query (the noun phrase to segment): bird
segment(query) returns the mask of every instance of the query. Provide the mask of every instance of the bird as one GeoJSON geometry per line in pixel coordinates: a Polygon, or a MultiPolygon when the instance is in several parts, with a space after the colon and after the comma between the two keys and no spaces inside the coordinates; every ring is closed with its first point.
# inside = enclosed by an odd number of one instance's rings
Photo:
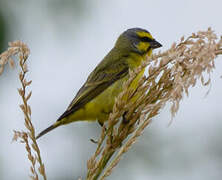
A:
{"type": "MultiPolygon", "coordinates": [[[[37,135],[36,140],[50,131],[60,126],[79,121],[98,121],[101,127],[105,121],[108,120],[109,115],[112,111],[116,98],[122,90],[122,86],[125,81],[129,78],[129,71],[134,69],[140,66],[145,59],[146,56],[150,56],[152,54],[152,50],[162,47],[160,43],[154,39],[150,32],[144,29],[136,27],[128,29],[121,34],[120,35],[115,43],[114,47],[110,51],[89,75],[86,81],[80,89],[65,111],[57,120],[57,121],[37,135]]],[[[135,86],[139,80],[143,75],[145,69],[143,69],[137,76],[134,80],[135,86]]]]}

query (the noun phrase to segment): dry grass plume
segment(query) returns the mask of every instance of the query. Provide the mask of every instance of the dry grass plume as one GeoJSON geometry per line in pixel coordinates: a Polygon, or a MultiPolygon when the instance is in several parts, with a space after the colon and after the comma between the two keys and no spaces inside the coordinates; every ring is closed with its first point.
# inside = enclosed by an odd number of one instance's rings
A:
{"type": "Polygon", "coordinates": [[[23,112],[25,121],[24,124],[26,128],[26,131],[14,131],[14,135],[13,140],[16,141],[20,140],[20,142],[25,144],[25,147],[27,152],[27,156],[31,164],[30,170],[31,172],[30,178],[34,180],[39,180],[39,178],[38,171],[40,174],[44,180],[46,180],[45,168],[41,158],[40,151],[40,150],[36,141],[35,136],[35,130],[31,120],[31,108],[28,102],[32,94],[32,92],[27,92],[27,88],[31,85],[32,81],[27,81],[26,76],[28,69],[26,62],[30,53],[30,51],[26,44],[23,44],[25,43],[18,41],[13,42],[9,43],[9,47],[7,51],[3,52],[0,56],[0,73],[2,73],[6,64],[9,63],[11,67],[14,67],[14,62],[12,58],[14,56],[18,56],[19,62],[19,63],[21,70],[19,74],[19,78],[22,87],[18,89],[19,94],[21,97],[23,102],[20,106],[20,107],[23,112]],[[37,172],[36,167],[37,163],[39,164],[38,170],[37,172]]]}
{"type": "MultiPolygon", "coordinates": [[[[215,67],[215,60],[217,56],[222,54],[222,37],[218,38],[216,34],[210,28],[206,31],[201,31],[194,33],[186,39],[183,36],[178,43],[174,43],[169,50],[155,54],[151,57],[147,57],[144,63],[134,71],[130,73],[130,79],[124,85],[123,91],[116,99],[115,104],[107,122],[101,130],[101,134],[97,144],[97,149],[87,163],[87,171],[86,180],[102,180],[109,176],[120,161],[122,157],[136,141],[138,137],[142,134],[144,130],[151,122],[153,118],[159,114],[161,109],[168,103],[171,103],[171,113],[173,117],[178,110],[180,102],[184,96],[189,94],[189,88],[195,86],[199,79],[204,87],[211,83],[210,75],[215,67]],[[131,83],[136,76],[145,66],[149,71],[140,80],[139,87],[135,90],[129,88],[131,83]],[[131,103],[131,98],[139,95],[135,103],[131,103]],[[123,116],[125,122],[121,121],[123,116]]],[[[4,67],[8,62],[13,68],[14,62],[12,56],[18,55],[21,69],[19,76],[22,87],[18,89],[20,95],[24,103],[20,107],[24,114],[26,131],[15,131],[14,137],[15,141],[19,138],[25,144],[28,158],[31,162],[31,178],[37,180],[39,172],[43,177],[46,180],[45,169],[40,154],[40,150],[35,138],[35,130],[31,120],[31,108],[28,104],[28,101],[31,96],[31,92],[27,93],[26,89],[31,83],[31,81],[27,81],[25,76],[28,71],[26,63],[29,53],[29,48],[23,43],[18,41],[9,44],[9,49],[0,55],[0,73],[4,71],[4,67]],[[36,169],[36,161],[39,165],[38,172],[36,169]]]]}

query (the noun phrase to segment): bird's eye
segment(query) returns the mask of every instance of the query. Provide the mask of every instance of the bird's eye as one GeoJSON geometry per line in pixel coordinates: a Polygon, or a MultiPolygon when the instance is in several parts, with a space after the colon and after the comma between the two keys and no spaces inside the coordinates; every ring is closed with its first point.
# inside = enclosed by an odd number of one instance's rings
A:
{"type": "Polygon", "coordinates": [[[154,40],[148,37],[140,37],[140,40],[144,42],[152,42],[154,40]]]}

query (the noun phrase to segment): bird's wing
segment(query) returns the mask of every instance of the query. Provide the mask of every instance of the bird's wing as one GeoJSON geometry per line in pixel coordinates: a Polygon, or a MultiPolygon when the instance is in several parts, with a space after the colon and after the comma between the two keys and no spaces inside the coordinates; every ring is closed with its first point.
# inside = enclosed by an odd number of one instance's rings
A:
{"type": "Polygon", "coordinates": [[[89,76],[85,84],[81,87],[76,96],[70,104],[65,112],[61,115],[57,121],[58,121],[71,114],[82,107],[101,93],[116,81],[124,77],[128,74],[128,66],[125,62],[125,59],[120,58],[119,61],[115,61],[111,63],[101,64],[101,63],[99,64],[103,66],[97,66],[97,67],[89,76]]]}

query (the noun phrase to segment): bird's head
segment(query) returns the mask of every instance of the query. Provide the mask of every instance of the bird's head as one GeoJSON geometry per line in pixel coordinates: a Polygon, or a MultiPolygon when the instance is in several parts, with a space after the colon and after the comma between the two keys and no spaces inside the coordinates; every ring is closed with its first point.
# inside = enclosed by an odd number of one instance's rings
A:
{"type": "Polygon", "coordinates": [[[152,36],[147,30],[139,28],[131,28],[122,33],[119,37],[117,41],[115,46],[119,48],[127,49],[133,52],[141,54],[145,54],[146,53],[150,50],[162,47],[162,45],[152,37],[152,36]]]}

